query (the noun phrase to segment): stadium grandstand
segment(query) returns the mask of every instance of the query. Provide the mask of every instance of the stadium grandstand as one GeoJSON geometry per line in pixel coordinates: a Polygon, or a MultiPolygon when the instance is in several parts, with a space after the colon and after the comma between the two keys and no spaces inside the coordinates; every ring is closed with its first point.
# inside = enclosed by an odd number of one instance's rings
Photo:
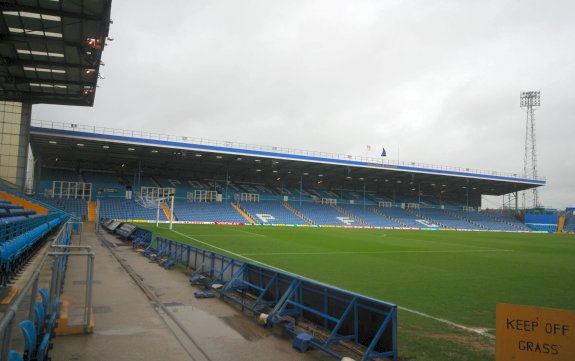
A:
{"type": "Polygon", "coordinates": [[[552,227],[546,227],[523,221],[519,212],[482,211],[481,202],[483,195],[504,195],[544,185],[545,179],[526,179],[516,174],[410,163],[271,147],[250,147],[240,144],[74,124],[33,121],[30,134],[32,152],[39,155],[34,171],[34,193],[38,198],[57,204],[68,211],[95,222],[96,208],[101,217],[137,221],[155,221],[158,217],[157,208],[161,208],[159,221],[170,221],[167,196],[173,194],[175,198],[172,222],[367,227],[493,231],[553,231],[552,227]],[[150,202],[160,198],[165,200],[153,206],[150,202]],[[92,208],[92,218],[88,217],[92,208]]]}
{"type": "MultiPolygon", "coordinates": [[[[295,347],[301,360],[348,359],[359,356],[363,360],[398,359],[398,305],[300,276],[203,241],[172,228],[173,224],[248,225],[254,227],[217,227],[235,232],[234,241],[241,237],[267,237],[250,231],[290,225],[289,231],[340,228],[382,230],[445,230],[520,233],[575,232],[574,209],[482,209],[482,197],[512,195],[546,185],[545,179],[514,174],[270,146],[260,146],[82,124],[31,120],[33,104],[94,106],[102,52],[109,34],[111,0],[68,1],[12,0],[1,5],[0,150],[0,361],[74,359],[86,354],[88,359],[185,359],[292,360],[295,347]],[[145,223],[169,224],[169,230],[197,243],[193,245],[163,237],[159,227],[152,232],[145,223]],[[206,306],[198,300],[217,296],[236,307],[217,301],[206,306]],[[271,326],[282,327],[282,337],[267,337],[271,326]],[[182,282],[194,286],[194,302],[181,286],[182,282]],[[72,334],[92,334],[90,339],[57,337],[72,334]],[[257,317],[257,324],[244,321],[246,310],[257,317]],[[108,327],[95,334],[95,319],[108,327]]],[[[501,251],[494,248],[478,247],[461,253],[501,251]]],[[[340,250],[328,256],[354,253],[340,250]]],[[[317,255],[315,249],[301,255],[317,255]]],[[[429,249],[406,252],[436,252],[429,249]]],[[[487,331],[471,330],[483,336],[487,331]]]]}

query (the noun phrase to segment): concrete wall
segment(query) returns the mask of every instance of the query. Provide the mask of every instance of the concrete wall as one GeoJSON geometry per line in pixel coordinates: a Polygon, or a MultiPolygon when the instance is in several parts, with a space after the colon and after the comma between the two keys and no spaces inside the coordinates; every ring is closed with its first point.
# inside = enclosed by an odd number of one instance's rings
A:
{"type": "Polygon", "coordinates": [[[15,184],[19,186],[20,190],[24,191],[26,176],[26,170],[28,158],[28,153],[31,113],[32,105],[24,103],[0,101],[0,178],[15,184]]]}

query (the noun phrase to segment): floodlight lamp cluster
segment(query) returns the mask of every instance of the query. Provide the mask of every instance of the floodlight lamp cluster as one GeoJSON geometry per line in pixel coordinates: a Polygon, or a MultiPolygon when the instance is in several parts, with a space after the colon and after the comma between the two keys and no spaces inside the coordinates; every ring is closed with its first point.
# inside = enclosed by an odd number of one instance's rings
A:
{"type": "Polygon", "coordinates": [[[524,92],[521,92],[520,97],[520,105],[521,107],[525,107],[540,106],[540,91],[528,91],[524,92]]]}
{"type": "Polygon", "coordinates": [[[84,87],[81,92],[83,96],[90,96],[92,95],[94,90],[93,87],[89,86],[84,86],[84,87]]]}
{"type": "Polygon", "coordinates": [[[97,38],[95,37],[86,37],[85,41],[84,41],[86,45],[94,49],[98,49],[101,50],[103,42],[102,43],[102,38],[101,36],[97,38]]]}

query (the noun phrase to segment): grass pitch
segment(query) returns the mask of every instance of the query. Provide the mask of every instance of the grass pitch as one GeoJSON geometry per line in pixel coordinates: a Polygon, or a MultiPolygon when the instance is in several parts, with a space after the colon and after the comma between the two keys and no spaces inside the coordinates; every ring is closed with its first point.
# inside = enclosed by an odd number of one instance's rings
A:
{"type": "Polygon", "coordinates": [[[495,308],[496,303],[512,303],[575,310],[575,237],[555,234],[526,234],[481,232],[427,231],[291,227],[244,227],[176,224],[170,232],[165,224],[159,228],[148,226],[157,235],[277,268],[338,287],[399,305],[399,349],[402,360],[494,360],[495,308]],[[463,328],[471,328],[485,333],[480,335],[463,328]]]}

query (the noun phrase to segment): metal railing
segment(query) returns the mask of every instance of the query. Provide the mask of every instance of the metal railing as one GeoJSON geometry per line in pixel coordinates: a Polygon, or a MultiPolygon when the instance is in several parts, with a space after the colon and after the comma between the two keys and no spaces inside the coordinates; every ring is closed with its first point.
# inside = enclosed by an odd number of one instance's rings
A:
{"type": "Polygon", "coordinates": [[[47,313],[55,312],[53,301],[61,295],[64,283],[66,269],[69,256],[79,256],[87,257],[86,286],[83,326],[86,333],[91,333],[92,297],[93,273],[95,255],[89,246],[73,245],[69,244],[72,237],[72,231],[78,225],[73,222],[67,222],[59,231],[50,246],[53,251],[50,251],[45,254],[34,270],[31,276],[22,288],[14,302],[6,310],[3,317],[0,321],[0,335],[2,335],[0,347],[0,361],[8,361],[11,348],[12,336],[12,332],[16,322],[18,313],[22,305],[29,301],[29,308],[25,319],[35,320],[35,315],[34,308],[36,299],[38,294],[39,280],[46,261],[50,258],[52,259],[51,272],[51,277],[49,285],[49,298],[50,302],[48,307],[47,313]],[[72,249],[79,249],[84,251],[76,252],[69,252],[72,249]]]}
{"type": "MultiPolygon", "coordinates": [[[[231,148],[239,150],[261,151],[322,158],[334,160],[340,160],[361,162],[378,167],[384,166],[394,167],[392,166],[422,168],[428,170],[435,170],[457,172],[491,176],[532,179],[522,174],[501,172],[470,168],[429,164],[425,163],[404,161],[363,156],[349,155],[330,152],[313,151],[287,147],[262,145],[191,137],[171,135],[160,133],[135,130],[130,130],[79,124],[32,119],[31,126],[36,127],[88,133],[130,137],[163,141],[169,141],[194,145],[213,146],[231,148]]],[[[546,178],[538,177],[533,180],[539,180],[544,181],[546,178]]]]}

